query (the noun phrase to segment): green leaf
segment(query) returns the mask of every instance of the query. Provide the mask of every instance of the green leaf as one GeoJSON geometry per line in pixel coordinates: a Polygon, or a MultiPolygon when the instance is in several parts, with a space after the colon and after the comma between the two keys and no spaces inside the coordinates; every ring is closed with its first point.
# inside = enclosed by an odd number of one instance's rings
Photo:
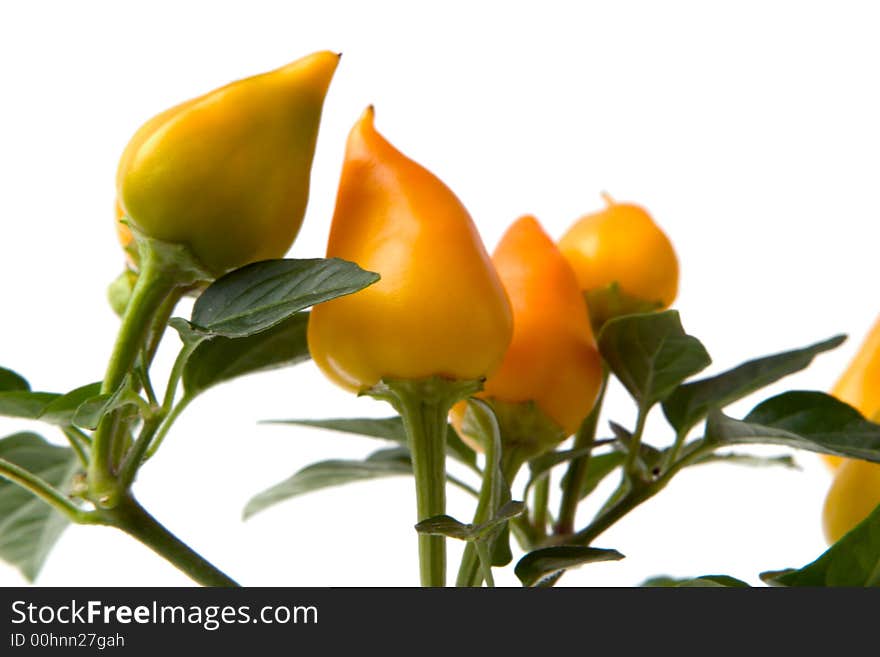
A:
{"type": "Polygon", "coordinates": [[[522,557],[515,567],[515,573],[525,587],[537,587],[552,586],[565,571],[584,564],[624,559],[624,555],[615,550],[576,546],[554,546],[535,550],[522,557]]]}
{"type": "Polygon", "coordinates": [[[593,328],[594,334],[598,335],[601,329],[608,320],[619,316],[637,313],[646,313],[656,311],[663,307],[663,303],[659,301],[650,302],[627,294],[622,290],[617,282],[613,282],[605,287],[587,291],[584,296],[589,309],[589,314],[593,328]]]}
{"type": "Polygon", "coordinates": [[[523,497],[527,497],[528,493],[532,486],[549,472],[553,467],[591,453],[595,445],[581,448],[548,452],[529,461],[529,465],[530,475],[523,492],[523,497]]]}
{"type": "MultiPolygon", "coordinates": [[[[408,449],[403,446],[378,450],[370,455],[364,460],[347,460],[335,459],[316,462],[300,470],[291,477],[254,496],[247,504],[244,510],[243,517],[247,519],[257,513],[288,499],[314,491],[355,482],[400,475],[412,475],[411,457],[408,449]]],[[[477,492],[460,480],[448,474],[446,480],[476,497],[477,492]]]]}
{"type": "MultiPolygon", "coordinates": [[[[142,401],[130,385],[130,380],[128,375],[113,393],[98,394],[82,401],[76,408],[71,418],[67,412],[72,405],[85,395],[78,395],[68,404],[63,409],[68,416],[58,418],[65,422],[58,422],[64,426],[71,423],[79,427],[91,430],[96,429],[102,418],[108,413],[127,406],[132,406],[136,409],[142,401]]],[[[99,391],[101,384],[96,384],[99,391]]]]}
{"type": "Polygon", "coordinates": [[[35,420],[39,418],[46,408],[56,399],[62,395],[56,393],[36,392],[25,390],[14,390],[0,393],[0,416],[12,417],[35,420]]]}
{"type": "Polygon", "coordinates": [[[70,426],[79,407],[88,400],[100,394],[102,382],[96,382],[79,387],[56,398],[44,408],[38,419],[59,426],[70,426]]]}
{"type": "Polygon", "coordinates": [[[730,418],[717,410],[710,412],[706,425],[705,440],[720,445],[739,444],[773,444],[871,461],[880,461],[880,425],[865,420],[857,410],[825,393],[810,391],[792,391],[770,398],[756,407],[741,421],[730,418]]]}
{"type": "Polygon", "coordinates": [[[183,383],[187,397],[192,397],[215,385],[244,375],[271,369],[295,365],[310,358],[306,337],[308,317],[308,312],[299,312],[265,331],[242,338],[232,338],[218,337],[201,343],[187,360],[183,373],[183,383]]]}
{"type": "Polygon", "coordinates": [[[685,434],[704,418],[712,408],[722,408],[784,377],[806,368],[818,354],[836,348],[845,341],[846,336],[841,335],[803,348],[780,353],[752,360],[716,376],[681,385],[663,402],[663,411],[670,424],[681,434],[685,434]]]}
{"type": "MultiPolygon", "coordinates": [[[[345,433],[349,433],[393,441],[401,445],[407,445],[407,438],[402,419],[398,416],[381,418],[350,418],[311,420],[307,419],[273,420],[265,422],[275,424],[286,424],[319,428],[345,433]]],[[[462,441],[453,427],[448,424],[447,435],[447,454],[467,465],[473,470],[477,470],[475,452],[462,441]]]]}
{"type": "Polygon", "coordinates": [[[693,463],[693,465],[716,463],[724,463],[752,467],[782,467],[797,470],[802,469],[791,455],[759,456],[751,454],[735,453],[711,453],[697,459],[693,463]]]}
{"type": "Polygon", "coordinates": [[[653,404],[666,398],[682,381],[705,368],[712,362],[701,342],[683,331],[677,311],[670,310],[665,312],[628,315],[609,320],[599,334],[598,345],[601,353],[612,371],[636,400],[645,408],[650,408],[653,404]]]}
{"type": "Polygon", "coordinates": [[[816,560],[800,569],[791,569],[761,573],[761,579],[772,586],[800,587],[880,587],[880,505],[870,515],[833,545],[816,560]]]}
{"type": "Polygon", "coordinates": [[[659,576],[651,578],[641,584],[642,587],[671,587],[694,588],[733,587],[734,588],[751,588],[746,582],[726,575],[706,575],[695,578],[674,578],[667,576],[659,576]]]}
{"type": "MultiPolygon", "coordinates": [[[[664,452],[642,441],[639,445],[638,461],[642,471],[648,473],[659,474],[657,470],[664,458],[664,452]]],[[[633,434],[623,427],[613,421],[609,421],[609,425],[615,435],[616,439],[624,448],[625,453],[630,451],[630,446],[633,434]]]]}
{"type": "Polygon", "coordinates": [[[510,501],[503,505],[497,512],[495,516],[486,522],[479,524],[465,524],[447,515],[441,515],[432,517],[419,522],[415,526],[416,531],[423,534],[440,535],[460,540],[471,541],[485,540],[492,531],[525,511],[525,504],[518,501],[510,501]]]}
{"type": "Polygon", "coordinates": [[[0,392],[17,391],[30,391],[30,386],[26,379],[12,370],[0,367],[0,392]]]}
{"type": "Polygon", "coordinates": [[[411,475],[413,471],[406,452],[401,450],[400,454],[406,453],[407,460],[388,458],[388,454],[382,449],[382,456],[377,458],[373,454],[365,460],[343,460],[337,459],[321,461],[310,465],[298,471],[291,477],[258,494],[247,503],[244,512],[245,519],[278,503],[313,491],[355,482],[400,475],[411,475]]]}
{"type": "Polygon", "coordinates": [[[229,273],[217,280],[204,291],[195,302],[191,318],[194,325],[214,335],[230,338],[241,338],[269,329],[307,307],[335,298],[356,292],[379,280],[379,275],[362,269],[354,263],[336,258],[303,260],[291,259],[268,260],[251,264],[229,273]]]}
{"type": "MultiPolygon", "coordinates": [[[[67,518],[53,509],[28,491],[0,477],[0,559],[16,567],[30,582],[35,579],[55,543],[69,522],[67,518]]],[[[52,445],[35,433],[23,432],[0,439],[0,457],[27,470],[62,491],[68,486],[78,464],[75,454],[70,448],[52,445]]]]}
{"type": "MultiPolygon", "coordinates": [[[[579,494],[579,499],[584,499],[597,488],[603,479],[624,463],[626,457],[623,452],[616,451],[603,454],[594,455],[590,458],[584,483],[579,494]]],[[[564,479],[562,484],[564,487],[564,479]]]]}

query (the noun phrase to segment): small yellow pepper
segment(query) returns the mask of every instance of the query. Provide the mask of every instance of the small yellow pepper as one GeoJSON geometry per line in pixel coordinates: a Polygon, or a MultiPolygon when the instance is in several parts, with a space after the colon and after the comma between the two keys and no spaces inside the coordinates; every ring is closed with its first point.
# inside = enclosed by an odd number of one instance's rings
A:
{"type": "Polygon", "coordinates": [[[267,73],[240,80],[167,110],[145,123],[135,134],[122,154],[117,175],[117,197],[132,226],[150,238],[186,245],[201,264],[215,275],[258,260],[281,257],[287,252],[300,227],[307,203],[310,173],[324,98],[340,56],[330,52],[318,52],[267,73]]]}
{"type": "Polygon", "coordinates": [[[834,480],[826,498],[823,511],[823,526],[826,538],[829,543],[834,543],[868,516],[880,503],[880,464],[854,459],[844,459],[835,473],[834,480]]]}
{"type": "Polygon", "coordinates": [[[499,366],[512,336],[512,317],[507,297],[467,210],[449,188],[433,174],[398,151],[375,130],[373,109],[368,107],[349,135],[326,257],[339,257],[381,274],[381,281],[359,292],[318,305],[312,311],[307,332],[312,359],[333,382],[356,392],[375,385],[383,378],[416,379],[438,376],[460,380],[483,379],[499,366]]]}
{"type": "MultiPolygon", "coordinates": [[[[856,354],[830,393],[838,399],[851,405],[869,419],[880,420],[880,358],[880,317],[878,317],[856,354]]],[[[826,462],[832,469],[838,468],[844,459],[830,455],[822,455],[826,462]]]]}
{"type": "Polygon", "coordinates": [[[603,195],[608,206],[603,210],[580,218],[559,241],[559,248],[574,270],[581,288],[587,294],[594,316],[606,313],[610,316],[643,310],[645,305],[658,309],[670,307],[677,294],[679,270],[677,256],[669,239],[643,208],[632,204],[615,202],[608,195],[603,195]],[[623,298],[612,300],[605,298],[613,293],[623,298]]]}
{"type": "MultiPolygon", "coordinates": [[[[555,427],[556,431],[537,431],[532,427],[518,436],[501,436],[514,440],[518,449],[525,449],[529,458],[555,446],[556,442],[575,432],[593,407],[601,384],[602,374],[601,360],[594,339],[586,306],[574,274],[556,246],[533,216],[525,216],[516,221],[506,232],[493,254],[493,261],[511,302],[514,320],[513,337],[500,367],[486,382],[480,397],[509,404],[534,404],[555,427]],[[550,444],[544,444],[543,436],[556,437],[550,444]],[[534,444],[524,445],[523,440],[534,444]]],[[[454,422],[460,424],[464,409],[463,403],[456,406],[453,415],[454,422]]],[[[502,417],[511,418],[510,411],[502,417]]]]}

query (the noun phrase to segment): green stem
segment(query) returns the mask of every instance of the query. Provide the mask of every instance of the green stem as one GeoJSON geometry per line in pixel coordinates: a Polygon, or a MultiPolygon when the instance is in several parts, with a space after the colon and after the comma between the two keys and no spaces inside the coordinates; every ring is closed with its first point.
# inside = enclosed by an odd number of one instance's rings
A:
{"type": "Polygon", "coordinates": [[[535,527],[538,540],[542,540],[546,536],[548,521],[548,506],[549,500],[550,478],[549,474],[547,474],[534,484],[532,525],[535,527]]]}
{"type": "MultiPolygon", "coordinates": [[[[423,402],[405,405],[402,415],[407,431],[416,483],[417,505],[417,521],[446,513],[445,482],[445,451],[446,419],[449,408],[423,402]]],[[[440,587],[445,586],[446,568],[445,538],[441,536],[419,535],[419,547],[421,582],[423,586],[440,587]]]]}
{"type": "MultiPolygon", "coordinates": [[[[581,491],[587,478],[591,454],[589,453],[574,459],[569,464],[563,480],[564,482],[558,517],[554,531],[560,535],[573,533],[577,508],[581,500],[581,491]]],[[[602,408],[609,378],[609,371],[604,362],[602,380],[598,396],[592,409],[580,426],[573,442],[573,449],[583,449],[588,447],[595,441],[596,431],[602,408]]]]}
{"type": "Polygon", "coordinates": [[[633,480],[637,478],[639,473],[639,457],[641,449],[641,444],[648,413],[644,404],[639,404],[636,426],[631,439],[627,447],[628,449],[624,463],[624,471],[625,475],[629,480],[633,480]]]}
{"type": "Polygon", "coordinates": [[[63,493],[40,478],[16,464],[0,458],[0,477],[18,485],[27,490],[76,523],[85,523],[92,522],[92,513],[78,507],[63,493]]]}
{"type": "Polygon", "coordinates": [[[89,446],[87,440],[83,440],[84,434],[72,426],[62,427],[62,430],[70,445],[76,454],[80,463],[84,468],[88,468],[89,458],[88,454],[89,446]]]}
{"type": "Polygon", "coordinates": [[[101,512],[105,523],[120,529],[145,545],[203,586],[212,586],[235,587],[237,583],[190,548],[157,521],[130,495],[124,495],[113,509],[101,512]]]}
{"type": "Polygon", "coordinates": [[[185,292],[186,288],[182,285],[175,288],[171,291],[157,310],[153,321],[150,327],[142,354],[142,366],[147,373],[155,356],[162,338],[164,336],[168,322],[177,304],[180,300],[185,292]]]}
{"type": "Polygon", "coordinates": [[[152,458],[163,442],[171,427],[178,417],[186,408],[192,400],[192,397],[183,397],[171,410],[165,418],[152,440],[146,453],[146,459],[152,458]]]}
{"type": "MultiPolygon", "coordinates": [[[[489,521],[494,507],[500,506],[499,501],[495,499],[496,492],[492,477],[492,469],[490,465],[496,458],[492,452],[491,447],[487,445],[486,465],[478,504],[473,523],[480,524],[489,521]]],[[[479,587],[485,576],[483,572],[482,561],[477,551],[477,546],[472,542],[468,542],[463,553],[456,582],[456,587],[479,587]]],[[[508,488],[512,483],[525,460],[523,453],[515,449],[506,451],[502,449],[500,460],[500,469],[508,488]]],[[[535,541],[533,529],[529,527],[530,540],[535,541]]]]}
{"type": "MultiPolygon", "coordinates": [[[[163,268],[149,249],[144,249],[142,255],[142,269],[123,317],[116,342],[102,383],[101,394],[114,393],[134,366],[158,311],[177,285],[176,277],[163,268]]],[[[110,412],[103,418],[93,436],[92,451],[88,474],[90,497],[99,506],[106,508],[112,507],[119,498],[120,492],[114,473],[114,454],[118,452],[118,442],[121,433],[118,412],[110,412]]]]}
{"type": "MultiPolygon", "coordinates": [[[[455,403],[480,389],[481,381],[457,381],[436,377],[417,380],[385,380],[365,393],[390,402],[401,415],[407,435],[415,478],[418,521],[446,513],[445,485],[446,481],[445,455],[448,412],[455,403]]],[[[421,585],[431,587],[444,587],[446,582],[446,553],[445,536],[418,534],[421,585]]]]}
{"type": "Polygon", "coordinates": [[[627,483],[630,487],[627,493],[616,502],[604,510],[584,529],[573,535],[568,542],[572,544],[588,546],[601,534],[638,506],[652,497],[662,490],[681,469],[698,460],[706,453],[712,451],[712,445],[695,449],[673,464],[655,480],[651,482],[645,482],[639,479],[634,479],[627,483]]]}
{"type": "Polygon", "coordinates": [[[675,463],[686,438],[686,432],[677,431],[674,443],[663,463],[663,470],[667,470],[673,463],[675,463]]]}

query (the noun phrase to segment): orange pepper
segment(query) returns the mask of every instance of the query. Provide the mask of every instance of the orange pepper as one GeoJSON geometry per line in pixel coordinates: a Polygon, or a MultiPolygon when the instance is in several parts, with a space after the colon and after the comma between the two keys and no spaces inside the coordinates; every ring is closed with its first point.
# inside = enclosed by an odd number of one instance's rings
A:
{"type": "MultiPolygon", "coordinates": [[[[493,254],[493,261],[513,307],[514,327],[513,337],[500,367],[486,382],[480,397],[510,404],[534,403],[558,431],[528,431],[514,439],[535,441],[527,448],[530,457],[551,448],[560,440],[576,431],[595,403],[602,380],[601,361],[593,335],[586,306],[574,273],[553,242],[533,216],[523,216],[508,229],[493,254]],[[551,437],[548,445],[542,436],[551,437]]],[[[460,427],[464,409],[463,402],[453,412],[453,422],[460,427]]]]}
{"type": "Polygon", "coordinates": [[[372,106],[360,118],[349,135],[326,256],[347,259],[381,275],[381,280],[362,291],[315,306],[308,326],[308,343],[313,360],[332,381],[354,392],[373,386],[382,379],[422,379],[435,376],[461,380],[483,379],[498,367],[509,344],[513,328],[510,306],[502,285],[467,210],[449,188],[433,174],[397,150],[375,128],[372,106]]]}
{"type": "Polygon", "coordinates": [[[632,204],[615,202],[607,195],[603,195],[607,204],[605,209],[597,213],[587,215],[577,220],[559,241],[559,248],[574,270],[581,288],[587,295],[601,295],[590,300],[591,310],[598,311],[593,305],[618,309],[611,315],[644,310],[644,305],[658,309],[670,307],[677,294],[679,269],[677,257],[669,239],[643,207],[632,204]],[[602,297],[611,294],[611,286],[619,286],[619,292],[626,298],[625,302],[607,302],[602,297]]]}

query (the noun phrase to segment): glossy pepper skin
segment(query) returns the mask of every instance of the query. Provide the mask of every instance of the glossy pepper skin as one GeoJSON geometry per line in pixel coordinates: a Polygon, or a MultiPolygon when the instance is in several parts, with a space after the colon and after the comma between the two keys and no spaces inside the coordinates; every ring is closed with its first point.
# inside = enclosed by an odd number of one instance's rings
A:
{"type": "Polygon", "coordinates": [[[599,291],[616,283],[625,295],[653,305],[658,309],[670,307],[677,294],[679,270],[677,257],[671,242],[645,209],[633,204],[616,202],[604,195],[607,207],[600,212],[587,215],[577,220],[559,241],[559,248],[572,266],[582,290],[588,293],[599,291]]]}
{"type": "Polygon", "coordinates": [[[880,464],[854,459],[845,459],[837,470],[831,487],[827,495],[823,511],[823,528],[829,544],[835,542],[852,529],[875,509],[880,502],[880,464]]]}
{"type": "Polygon", "coordinates": [[[135,134],[122,154],[117,173],[117,197],[130,222],[149,238],[187,245],[203,266],[216,275],[257,260],[281,257],[287,252],[300,227],[307,204],[310,172],[324,99],[340,56],[330,52],[318,52],[270,72],[243,79],[171,108],[146,122],[135,134]]]}
{"type": "Polygon", "coordinates": [[[601,384],[602,368],[585,303],[574,274],[554,243],[533,216],[524,216],[511,225],[499,243],[492,258],[512,305],[514,322],[513,337],[499,369],[487,379],[480,397],[513,404],[534,402],[546,417],[561,428],[563,437],[575,433],[595,402],[601,384]]]}
{"type": "MultiPolygon", "coordinates": [[[[856,354],[831,391],[833,396],[851,405],[870,420],[880,420],[880,373],[880,317],[878,317],[856,354]]],[[[844,459],[829,455],[822,456],[832,469],[837,468],[844,459]]]]}
{"type": "Polygon", "coordinates": [[[347,259],[381,275],[379,282],[359,292],[318,305],[312,311],[308,328],[308,343],[313,360],[332,381],[353,392],[376,385],[381,378],[420,379],[435,375],[460,380],[483,379],[500,365],[512,333],[512,317],[507,297],[467,210],[449,188],[433,174],[398,151],[375,130],[373,108],[368,108],[352,129],[348,139],[326,256],[347,259]]]}

